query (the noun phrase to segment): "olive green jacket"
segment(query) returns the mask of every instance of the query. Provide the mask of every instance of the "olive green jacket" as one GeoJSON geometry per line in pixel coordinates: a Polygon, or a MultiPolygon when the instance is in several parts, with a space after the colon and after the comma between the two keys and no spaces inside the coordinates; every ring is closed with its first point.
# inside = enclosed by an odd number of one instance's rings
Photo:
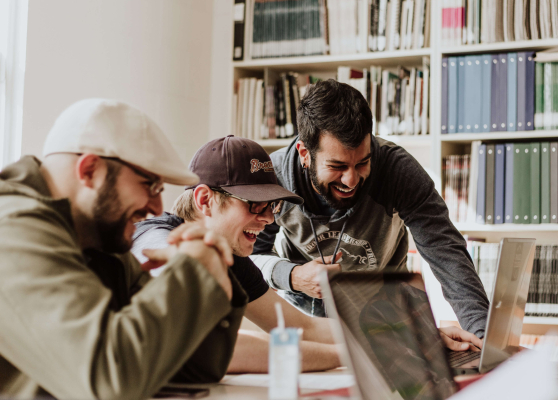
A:
{"type": "Polygon", "coordinates": [[[161,275],[154,280],[141,270],[139,263],[130,253],[118,256],[124,265],[127,287],[121,288],[130,295],[130,304],[117,311],[112,311],[109,305],[112,293],[86,265],[72,222],[69,200],[53,200],[39,169],[41,163],[33,157],[25,157],[0,172],[0,397],[29,398],[48,393],[59,399],[136,399],[149,398],[176,374],[183,381],[207,382],[219,380],[224,374],[231,358],[238,329],[248,298],[232,274],[233,298],[230,302],[224,291],[201,264],[187,255],[175,255],[161,275]]]}

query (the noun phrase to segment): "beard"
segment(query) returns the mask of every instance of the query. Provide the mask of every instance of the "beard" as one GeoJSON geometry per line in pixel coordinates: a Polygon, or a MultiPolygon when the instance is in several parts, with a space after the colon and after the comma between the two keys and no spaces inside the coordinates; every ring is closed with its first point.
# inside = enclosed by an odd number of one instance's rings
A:
{"type": "Polygon", "coordinates": [[[94,223],[102,251],[109,253],[118,253],[120,254],[128,252],[132,246],[132,241],[125,238],[125,230],[129,219],[125,212],[122,212],[122,204],[117,194],[115,199],[115,193],[119,193],[115,190],[116,182],[116,175],[112,176],[108,175],[100,190],[94,206],[93,213],[94,223]]]}
{"type": "MultiPolygon", "coordinates": [[[[349,198],[343,198],[339,199],[334,196],[331,187],[334,183],[333,182],[327,183],[320,181],[317,175],[317,170],[316,163],[313,157],[311,157],[311,162],[308,168],[311,182],[317,191],[324,199],[329,207],[338,210],[346,210],[355,206],[359,197],[359,189],[363,186],[364,179],[361,178],[355,189],[355,192],[353,196],[349,198]]],[[[345,185],[341,183],[335,185],[342,188],[349,188],[345,185]]]]}

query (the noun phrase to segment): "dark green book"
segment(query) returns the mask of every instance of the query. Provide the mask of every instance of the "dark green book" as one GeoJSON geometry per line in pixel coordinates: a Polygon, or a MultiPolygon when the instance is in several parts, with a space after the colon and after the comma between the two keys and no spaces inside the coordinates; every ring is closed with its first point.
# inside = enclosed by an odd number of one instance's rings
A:
{"type": "Polygon", "coordinates": [[[540,200],[541,198],[541,158],[540,154],[541,150],[541,146],[540,142],[534,142],[530,144],[530,186],[531,184],[530,190],[531,194],[530,199],[530,224],[540,224],[541,222],[540,212],[541,204],[540,200]]]}
{"type": "Polygon", "coordinates": [[[494,189],[495,177],[495,144],[490,144],[486,146],[486,184],[485,195],[486,199],[485,206],[485,218],[486,224],[494,224],[494,197],[495,193],[494,189]]]}
{"type": "Polygon", "coordinates": [[[518,143],[514,147],[515,151],[514,158],[514,194],[513,199],[514,219],[514,223],[523,224],[528,224],[530,221],[530,180],[531,176],[530,171],[530,144],[518,143]]]}
{"type": "Polygon", "coordinates": [[[540,181],[541,194],[540,201],[541,203],[540,220],[541,223],[550,223],[550,154],[550,146],[549,142],[543,142],[541,144],[541,148],[540,181]]]}

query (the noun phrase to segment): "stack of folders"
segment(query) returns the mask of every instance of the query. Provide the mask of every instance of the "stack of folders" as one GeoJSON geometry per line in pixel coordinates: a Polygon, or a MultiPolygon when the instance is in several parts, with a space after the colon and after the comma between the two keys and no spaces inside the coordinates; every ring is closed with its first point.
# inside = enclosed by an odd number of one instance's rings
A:
{"type": "Polygon", "coordinates": [[[370,51],[378,51],[402,49],[416,49],[428,46],[430,26],[430,0],[254,0],[235,0],[234,18],[235,22],[233,60],[329,54],[333,55],[363,53],[370,51]]]}
{"type": "Polygon", "coordinates": [[[442,121],[441,128],[442,134],[508,131],[526,131],[534,129],[535,107],[535,69],[534,52],[473,55],[442,58],[442,121]]]}
{"type": "Polygon", "coordinates": [[[473,141],[471,147],[470,168],[468,172],[461,171],[467,168],[465,164],[451,161],[451,157],[446,158],[446,164],[452,171],[445,170],[445,199],[454,221],[484,224],[500,224],[504,223],[525,224],[558,223],[558,142],[531,142],[496,144],[483,144],[479,141],[473,141]],[[467,197],[463,193],[465,184],[467,185],[467,197]],[[468,182],[464,184],[466,175],[468,182]],[[461,176],[461,178],[456,178],[451,176],[461,176]]]}
{"type": "Polygon", "coordinates": [[[449,46],[484,43],[504,42],[530,40],[558,38],[558,3],[554,0],[442,0],[442,46],[449,46]]]}
{"type": "MultiPolygon", "coordinates": [[[[558,316],[558,246],[554,245],[537,245],[536,247],[533,267],[525,311],[525,315],[532,316],[539,316],[543,317],[558,316]]],[[[484,243],[473,241],[468,241],[468,250],[490,301],[492,296],[496,271],[499,248],[499,243],[484,243]]]]}

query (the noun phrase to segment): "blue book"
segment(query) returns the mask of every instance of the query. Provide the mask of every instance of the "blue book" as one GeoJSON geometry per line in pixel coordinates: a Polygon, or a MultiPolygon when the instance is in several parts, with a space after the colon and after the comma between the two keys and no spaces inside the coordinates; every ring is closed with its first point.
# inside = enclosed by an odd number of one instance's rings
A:
{"type": "Polygon", "coordinates": [[[476,218],[476,222],[480,224],[485,224],[485,202],[486,180],[486,144],[481,144],[479,148],[478,161],[478,169],[477,192],[477,203],[476,218]]]}
{"type": "Polygon", "coordinates": [[[525,96],[526,122],[524,130],[534,130],[535,99],[535,60],[534,62],[535,52],[526,52],[526,71],[525,96]]]}
{"type": "Polygon", "coordinates": [[[485,218],[486,224],[494,224],[495,196],[495,144],[486,144],[486,179],[485,183],[486,187],[485,192],[485,218]]]}
{"type": "Polygon", "coordinates": [[[471,127],[471,131],[475,133],[482,132],[481,121],[482,99],[482,55],[475,55],[474,56],[470,56],[472,65],[470,75],[470,79],[467,79],[467,83],[466,90],[468,90],[468,101],[466,107],[466,109],[470,115],[471,127]]]}
{"type": "Polygon", "coordinates": [[[448,133],[457,133],[457,98],[458,94],[457,69],[457,63],[458,65],[457,57],[449,57],[448,62],[448,133]]]}
{"type": "Polygon", "coordinates": [[[507,131],[507,90],[508,82],[507,78],[508,72],[507,54],[500,54],[499,57],[500,67],[498,72],[499,80],[498,87],[499,93],[498,95],[499,101],[497,105],[499,109],[498,111],[499,115],[498,120],[498,131],[507,131]]]}
{"type": "Polygon", "coordinates": [[[481,56],[481,93],[481,132],[491,132],[491,105],[492,107],[491,91],[492,85],[491,81],[492,73],[492,57],[489,53],[481,56]]]}
{"type": "MultiPolygon", "coordinates": [[[[464,101],[464,107],[463,111],[464,115],[463,120],[464,127],[463,131],[466,133],[470,133],[474,132],[474,126],[475,124],[473,120],[475,112],[475,108],[481,104],[476,103],[474,93],[477,87],[477,83],[475,73],[475,62],[476,56],[466,56],[464,64],[465,76],[464,93],[463,97],[464,101]]],[[[476,126],[480,126],[478,122],[476,126]]],[[[459,129],[459,123],[458,125],[458,131],[459,129]]]]}
{"type": "Polygon", "coordinates": [[[518,53],[508,53],[507,62],[508,67],[507,82],[507,131],[517,131],[517,86],[518,64],[517,57],[518,59],[518,53]]]}
{"type": "Polygon", "coordinates": [[[526,127],[526,60],[526,52],[517,53],[517,86],[516,97],[517,101],[516,116],[517,121],[516,122],[516,131],[524,131],[526,127]]]}
{"type": "Polygon", "coordinates": [[[495,175],[494,214],[494,224],[500,224],[504,223],[504,216],[505,194],[504,190],[505,186],[505,158],[506,152],[504,144],[497,144],[495,151],[495,175]]]}
{"type": "Polygon", "coordinates": [[[490,131],[493,132],[499,130],[500,110],[500,105],[501,101],[499,87],[500,80],[499,76],[500,68],[499,55],[495,54],[496,55],[492,55],[492,64],[491,87],[491,115],[490,124],[491,122],[490,131]]]}
{"type": "Polygon", "coordinates": [[[514,223],[513,216],[513,211],[514,179],[514,143],[506,143],[505,147],[505,198],[504,205],[505,223],[514,223]]]}
{"type": "Polygon", "coordinates": [[[457,88],[458,86],[457,95],[457,133],[465,133],[465,120],[464,122],[466,103],[465,95],[466,77],[466,61],[467,57],[463,56],[458,58],[457,73],[457,88]]]}
{"type": "Polygon", "coordinates": [[[441,133],[446,135],[448,132],[448,58],[444,57],[442,60],[442,98],[441,133]]]}

